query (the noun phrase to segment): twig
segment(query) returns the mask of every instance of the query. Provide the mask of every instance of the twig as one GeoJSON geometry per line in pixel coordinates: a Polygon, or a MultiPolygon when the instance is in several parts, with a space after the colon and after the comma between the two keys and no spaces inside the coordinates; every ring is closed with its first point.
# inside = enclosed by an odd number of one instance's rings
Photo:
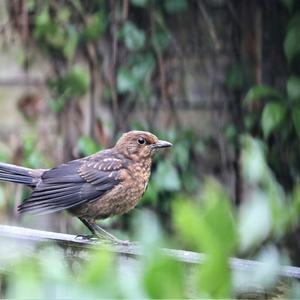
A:
{"type": "Polygon", "coordinates": [[[217,52],[221,49],[221,45],[217,36],[214,24],[212,20],[209,16],[207,11],[202,1],[197,1],[198,6],[202,14],[203,18],[207,25],[208,31],[212,39],[214,46],[216,52],[217,52]]]}
{"type": "MultiPolygon", "coordinates": [[[[172,101],[168,96],[166,78],[166,70],[162,52],[159,46],[155,41],[153,45],[156,57],[157,57],[158,64],[159,70],[159,83],[162,100],[162,101],[165,105],[165,107],[169,109],[172,113],[173,114],[167,114],[169,115],[167,119],[169,123],[173,115],[174,120],[177,125],[179,124],[179,121],[176,110],[172,101]]],[[[151,31],[152,39],[154,39],[156,27],[155,11],[152,7],[150,18],[151,26],[151,31]]]]}
{"type": "Polygon", "coordinates": [[[90,76],[91,78],[89,92],[89,112],[88,133],[90,137],[95,138],[95,132],[96,110],[96,93],[97,71],[97,62],[96,51],[95,47],[92,43],[88,43],[87,46],[87,58],[89,65],[90,76]]]}
{"type": "Polygon", "coordinates": [[[129,7],[129,1],[127,0],[123,0],[123,4],[122,15],[123,21],[126,21],[128,17],[129,7]]]}
{"type": "Polygon", "coordinates": [[[118,95],[116,87],[116,76],[115,71],[117,66],[118,48],[118,40],[117,36],[118,30],[118,26],[116,16],[116,2],[113,0],[111,0],[111,4],[112,24],[111,28],[112,42],[112,63],[110,68],[109,81],[110,86],[111,90],[112,100],[112,104],[113,114],[116,121],[118,127],[122,124],[120,124],[121,120],[119,117],[119,110],[118,95]]]}
{"type": "Polygon", "coordinates": [[[36,78],[25,75],[20,75],[22,76],[17,76],[10,78],[1,78],[0,81],[0,86],[45,86],[46,84],[44,80],[39,78],[36,78]]]}

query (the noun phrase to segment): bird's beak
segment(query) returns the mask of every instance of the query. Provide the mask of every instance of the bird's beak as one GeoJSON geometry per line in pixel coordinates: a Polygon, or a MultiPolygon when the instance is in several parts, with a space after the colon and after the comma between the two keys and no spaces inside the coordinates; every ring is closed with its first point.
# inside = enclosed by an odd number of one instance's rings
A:
{"type": "Polygon", "coordinates": [[[171,147],[172,145],[172,143],[166,141],[160,140],[152,146],[154,147],[152,148],[164,148],[171,147]]]}

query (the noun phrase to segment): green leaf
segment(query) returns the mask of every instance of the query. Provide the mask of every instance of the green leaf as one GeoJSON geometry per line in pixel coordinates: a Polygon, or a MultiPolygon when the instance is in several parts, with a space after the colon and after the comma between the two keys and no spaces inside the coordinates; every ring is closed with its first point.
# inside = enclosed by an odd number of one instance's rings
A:
{"type": "Polygon", "coordinates": [[[69,60],[73,59],[74,56],[77,48],[78,42],[78,34],[74,27],[70,27],[68,31],[67,40],[63,49],[63,52],[66,58],[70,59],[69,60]]]}
{"type": "MultiPolygon", "coordinates": [[[[237,240],[237,230],[230,199],[227,194],[220,185],[213,179],[210,178],[205,180],[204,186],[202,200],[203,201],[204,219],[209,225],[214,235],[220,245],[222,244],[222,252],[229,256],[233,252],[236,246],[237,240]],[[219,222],[215,222],[216,219],[219,222]]],[[[216,250],[211,249],[212,252],[216,250]]],[[[202,245],[204,242],[202,240],[202,245]]]]}
{"type": "Polygon", "coordinates": [[[166,50],[168,46],[169,46],[171,41],[171,37],[170,33],[165,30],[157,30],[154,35],[152,39],[152,43],[154,47],[157,47],[162,51],[166,50]]]}
{"type": "Polygon", "coordinates": [[[145,34],[143,30],[137,28],[135,24],[129,21],[127,21],[124,26],[122,31],[124,40],[126,47],[130,50],[137,50],[141,49],[144,46],[145,42],[145,34]]]}
{"type": "Polygon", "coordinates": [[[88,156],[97,152],[101,150],[101,149],[100,145],[96,143],[93,139],[88,136],[81,136],[77,144],[77,146],[80,152],[83,153],[84,156],[88,156]]]}
{"type": "Polygon", "coordinates": [[[297,26],[290,28],[288,31],[284,41],[284,49],[285,55],[287,59],[289,64],[292,62],[296,55],[297,56],[300,52],[300,42],[299,44],[300,36],[300,28],[297,26]]]}
{"type": "Polygon", "coordinates": [[[130,0],[131,4],[138,7],[145,7],[147,6],[149,1],[147,0],[130,0]]]}
{"type": "Polygon", "coordinates": [[[65,24],[69,21],[71,14],[71,12],[69,8],[67,7],[63,7],[58,11],[57,20],[59,22],[65,24]]]}
{"type": "Polygon", "coordinates": [[[131,62],[132,66],[129,70],[129,67],[122,67],[118,70],[117,79],[117,88],[120,93],[135,92],[141,91],[141,88],[145,80],[147,80],[152,74],[155,67],[155,60],[152,54],[145,54],[139,55],[134,56],[134,60],[131,62]]]}
{"type": "Polygon", "coordinates": [[[181,187],[181,182],[178,173],[177,169],[170,163],[172,162],[165,160],[167,161],[160,162],[156,171],[153,177],[153,181],[156,187],[159,191],[179,191],[181,187]]]}
{"type": "Polygon", "coordinates": [[[10,158],[11,153],[12,154],[9,150],[4,148],[3,150],[1,147],[0,152],[0,161],[3,162],[9,162],[10,158]]]}
{"type": "Polygon", "coordinates": [[[242,165],[243,177],[247,183],[252,185],[256,185],[263,181],[267,170],[267,167],[265,159],[265,155],[262,143],[258,140],[254,139],[250,136],[244,136],[241,138],[242,150],[241,159],[242,165]]]}
{"type": "Polygon", "coordinates": [[[104,33],[107,27],[107,22],[108,24],[107,18],[103,10],[99,12],[89,16],[87,19],[87,24],[83,32],[83,35],[87,40],[92,41],[99,39],[104,33]]]}
{"type": "Polygon", "coordinates": [[[35,7],[36,3],[36,1],[34,0],[26,0],[26,7],[28,11],[33,11],[35,7]]]}
{"type": "Polygon", "coordinates": [[[155,67],[155,60],[154,56],[151,53],[147,53],[149,54],[146,54],[135,56],[135,59],[133,63],[132,69],[132,73],[135,78],[141,82],[142,81],[146,78],[151,75],[155,67]]]}
{"type": "Polygon", "coordinates": [[[297,133],[297,134],[300,139],[300,108],[294,108],[292,112],[292,117],[293,123],[297,133]]]}
{"type": "Polygon", "coordinates": [[[184,11],[188,9],[188,2],[185,0],[165,0],[163,3],[165,8],[168,13],[176,13],[184,11]]]}
{"type": "Polygon", "coordinates": [[[129,69],[124,67],[122,67],[118,70],[117,79],[117,88],[120,93],[133,92],[137,90],[139,81],[129,69]]]}
{"type": "Polygon", "coordinates": [[[292,205],[293,211],[295,214],[295,219],[297,220],[300,213],[300,187],[299,183],[294,187],[292,195],[292,205]]]}
{"type": "Polygon", "coordinates": [[[261,124],[265,138],[267,138],[272,131],[277,128],[282,122],[286,114],[286,108],[282,104],[273,102],[268,102],[264,108],[262,115],[261,124]]]}
{"type": "Polygon", "coordinates": [[[159,256],[153,262],[145,271],[144,277],[146,290],[150,299],[184,299],[184,275],[183,268],[182,264],[176,261],[169,258],[157,255],[159,256]]]}
{"type": "Polygon", "coordinates": [[[66,33],[64,29],[57,24],[51,24],[51,30],[48,31],[45,37],[46,39],[46,40],[50,46],[56,49],[60,49],[64,47],[66,42],[66,33]]]}
{"type": "Polygon", "coordinates": [[[74,65],[64,76],[54,80],[49,80],[48,85],[54,95],[55,93],[55,101],[50,102],[51,107],[56,111],[60,111],[65,105],[69,101],[74,97],[79,97],[84,95],[88,91],[90,80],[89,73],[79,65],[74,65]]]}
{"type": "Polygon", "coordinates": [[[51,99],[49,102],[49,106],[53,112],[57,113],[62,111],[64,107],[66,104],[66,98],[65,100],[64,96],[60,96],[55,99],[51,99]]]}
{"type": "Polygon", "coordinates": [[[245,85],[246,81],[246,71],[243,65],[236,63],[229,69],[226,80],[226,84],[230,90],[237,91],[241,90],[245,85]]]}
{"type": "Polygon", "coordinates": [[[296,76],[290,76],[287,83],[287,89],[288,97],[292,100],[300,100],[300,78],[296,76]]]}
{"type": "Polygon", "coordinates": [[[199,266],[198,283],[200,287],[200,293],[205,295],[208,298],[217,298],[215,297],[229,298],[231,287],[231,280],[228,262],[230,256],[232,255],[237,244],[237,228],[230,201],[223,189],[214,180],[206,180],[201,205],[196,205],[184,199],[178,201],[174,203],[174,218],[175,226],[183,240],[193,247],[198,251],[204,252],[207,256],[203,264],[199,266]]]}
{"type": "Polygon", "coordinates": [[[73,66],[62,80],[63,80],[63,84],[64,88],[69,91],[68,92],[69,96],[81,96],[87,93],[89,86],[90,81],[89,74],[89,73],[80,66],[78,65],[74,65],[76,66],[73,66]]]}
{"type": "Polygon", "coordinates": [[[230,299],[230,295],[232,294],[231,272],[230,271],[228,257],[222,255],[217,256],[209,256],[203,264],[200,269],[198,275],[198,284],[200,288],[200,292],[204,297],[200,298],[217,299],[230,299]]]}
{"type": "Polygon", "coordinates": [[[244,99],[244,104],[251,104],[254,102],[259,101],[263,98],[274,99],[282,99],[282,97],[280,93],[275,89],[271,87],[263,85],[259,85],[261,86],[256,86],[251,88],[246,95],[244,99]]]}
{"type": "Polygon", "coordinates": [[[146,190],[141,200],[141,203],[151,203],[155,205],[158,202],[159,198],[159,192],[158,192],[156,187],[152,180],[149,181],[151,182],[149,182],[146,190]]]}
{"type": "Polygon", "coordinates": [[[187,145],[187,142],[183,141],[176,143],[176,150],[174,147],[174,151],[172,151],[173,160],[180,166],[181,170],[186,170],[189,166],[188,164],[189,160],[189,145],[187,145]]]}
{"type": "Polygon", "coordinates": [[[49,24],[50,19],[48,6],[46,6],[40,11],[41,12],[37,14],[35,18],[35,24],[37,27],[46,26],[49,24]]]}
{"type": "Polygon", "coordinates": [[[239,219],[240,219],[239,225],[240,247],[242,252],[248,250],[262,242],[269,234],[271,230],[272,222],[271,210],[266,197],[268,196],[264,193],[255,191],[251,193],[251,194],[241,207],[239,219]],[[254,223],[257,226],[253,226],[254,223]],[[257,230],[258,227],[261,230],[257,230]]]}
{"type": "Polygon", "coordinates": [[[114,253],[113,253],[102,247],[91,253],[92,257],[80,274],[80,277],[77,279],[82,287],[85,287],[93,290],[97,288],[101,290],[112,293],[112,289],[116,289],[117,280],[110,282],[112,277],[113,268],[114,262],[114,253]]]}

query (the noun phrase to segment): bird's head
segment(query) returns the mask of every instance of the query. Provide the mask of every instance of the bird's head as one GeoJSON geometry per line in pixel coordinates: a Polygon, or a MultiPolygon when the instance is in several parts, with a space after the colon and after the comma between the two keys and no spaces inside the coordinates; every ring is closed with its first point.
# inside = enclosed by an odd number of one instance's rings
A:
{"type": "Polygon", "coordinates": [[[173,145],[169,142],[160,140],[154,135],[149,132],[143,131],[130,131],[123,134],[116,144],[115,149],[119,152],[133,160],[150,159],[157,150],[163,148],[170,147],[173,145]]]}

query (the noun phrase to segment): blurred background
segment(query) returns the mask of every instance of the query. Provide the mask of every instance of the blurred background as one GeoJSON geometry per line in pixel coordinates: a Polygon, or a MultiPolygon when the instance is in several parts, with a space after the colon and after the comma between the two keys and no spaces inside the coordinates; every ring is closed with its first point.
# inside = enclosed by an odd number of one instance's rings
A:
{"type": "MultiPolygon", "coordinates": [[[[104,221],[103,225],[121,238],[132,238],[132,226],[137,212],[145,210],[153,211],[167,236],[176,240],[177,232],[183,230],[183,236],[192,237],[181,227],[188,226],[193,212],[187,208],[199,205],[198,218],[205,209],[205,198],[214,203],[228,203],[225,209],[237,221],[234,230],[220,228],[220,239],[223,246],[232,234],[235,247],[224,255],[236,254],[246,257],[254,257],[272,245],[271,256],[276,261],[282,260],[296,265],[300,265],[300,244],[298,215],[300,208],[300,190],[298,186],[300,170],[300,2],[291,0],[200,0],[106,0],[9,0],[2,0],[0,7],[0,161],[36,168],[48,168],[60,163],[88,155],[113,145],[122,132],[134,129],[151,131],[161,138],[172,142],[175,146],[156,158],[149,187],[137,209],[125,216],[104,221]]],[[[18,216],[15,208],[29,193],[21,187],[10,184],[0,184],[0,219],[2,224],[14,224],[68,233],[84,233],[86,229],[79,222],[63,213],[44,217],[18,216]]],[[[177,246],[198,250],[202,249],[179,237],[177,246]]],[[[217,208],[213,223],[223,218],[218,213],[223,208],[217,208]]]]}

